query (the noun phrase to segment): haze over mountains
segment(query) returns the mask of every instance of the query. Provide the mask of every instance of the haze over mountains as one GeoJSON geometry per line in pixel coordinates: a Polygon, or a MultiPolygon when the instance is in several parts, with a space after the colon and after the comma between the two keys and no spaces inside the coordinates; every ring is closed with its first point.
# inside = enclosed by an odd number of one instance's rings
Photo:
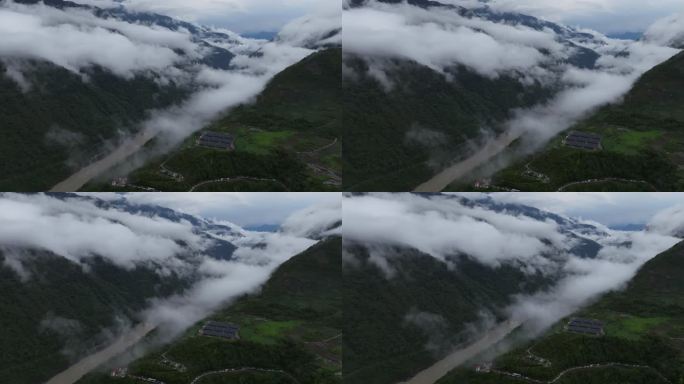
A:
{"type": "MultiPolygon", "coordinates": [[[[343,14],[345,57],[345,107],[348,132],[345,143],[345,160],[352,171],[345,188],[351,190],[379,190],[383,184],[394,190],[412,189],[429,180],[420,190],[431,191],[444,189],[450,183],[466,176],[515,141],[518,153],[529,153],[601,106],[618,101],[642,74],[676,54],[678,50],[666,46],[680,30],[679,24],[660,20],[647,34],[643,42],[611,39],[597,32],[573,28],[512,11],[496,2],[456,1],[442,3],[435,1],[350,1],[343,14]],[[431,176],[472,155],[473,162],[431,180],[431,176]],[[374,156],[379,156],[381,161],[368,161],[374,156]],[[385,145],[379,150],[377,144],[384,141],[385,145]],[[488,142],[493,148],[485,152],[488,142]]],[[[504,156],[499,162],[505,164],[510,160],[504,156]]]]}
{"type": "Polygon", "coordinates": [[[3,34],[14,38],[4,40],[0,48],[3,78],[3,129],[6,133],[3,149],[3,182],[6,190],[46,190],[77,169],[107,155],[121,141],[141,132],[147,133],[145,142],[155,136],[168,149],[230,109],[257,96],[273,76],[324,46],[339,44],[339,23],[331,16],[309,16],[294,20],[275,41],[248,39],[228,30],[197,25],[154,13],[138,12],[124,4],[102,3],[105,7],[66,1],[3,0],[0,7],[3,34]]]}
{"type": "Polygon", "coordinates": [[[408,379],[448,354],[473,342],[504,321],[522,324],[521,335],[534,336],[606,293],[622,288],[648,260],[682,240],[676,236],[682,221],[678,207],[663,211],[653,218],[646,231],[632,232],[615,231],[595,222],[584,221],[540,210],[529,206],[498,200],[496,195],[470,198],[450,195],[413,194],[359,194],[346,196],[344,203],[344,255],[345,297],[348,301],[345,346],[345,378],[348,382],[393,383],[408,379]],[[372,312],[377,314],[370,318],[364,314],[372,312]]]}
{"type": "Polygon", "coordinates": [[[2,286],[3,330],[0,339],[3,377],[11,377],[14,383],[42,382],[94,350],[108,344],[135,325],[143,323],[156,327],[155,339],[166,343],[188,327],[239,296],[257,290],[279,265],[317,243],[321,239],[339,233],[340,213],[339,203],[313,207],[288,219],[279,232],[249,232],[230,222],[218,222],[153,205],[142,205],[128,201],[126,195],[101,195],[94,197],[55,194],[25,195],[5,194],[0,197],[2,229],[0,236],[2,286]]]}

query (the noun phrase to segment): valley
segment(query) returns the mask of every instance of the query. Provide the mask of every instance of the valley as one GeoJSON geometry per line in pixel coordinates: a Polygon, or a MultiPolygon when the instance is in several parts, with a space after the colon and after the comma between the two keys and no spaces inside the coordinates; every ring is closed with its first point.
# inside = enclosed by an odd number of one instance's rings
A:
{"type": "MultiPolygon", "coordinates": [[[[313,190],[330,191],[339,190],[341,183],[341,110],[338,105],[340,75],[334,70],[341,64],[341,49],[330,48],[314,54],[284,71],[273,79],[253,104],[239,107],[202,131],[192,135],[170,153],[153,157],[143,166],[124,177],[123,185],[114,185],[108,178],[105,182],[95,180],[83,189],[90,191],[181,191],[185,192],[220,191],[308,191],[313,190]],[[229,151],[197,145],[199,139],[205,131],[219,132],[234,138],[235,149],[229,151]]],[[[151,141],[146,149],[155,154],[155,142],[151,141]]],[[[143,149],[141,140],[136,139],[139,149],[143,149]]]]}

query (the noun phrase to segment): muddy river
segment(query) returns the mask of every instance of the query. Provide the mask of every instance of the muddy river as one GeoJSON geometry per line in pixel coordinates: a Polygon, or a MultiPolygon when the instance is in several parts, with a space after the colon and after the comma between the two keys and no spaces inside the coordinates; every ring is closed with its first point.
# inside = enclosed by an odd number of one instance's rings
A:
{"type": "Polygon", "coordinates": [[[144,131],[137,135],[132,139],[127,141],[122,144],[114,151],[105,157],[83,168],[65,180],[61,182],[51,189],[51,192],[72,192],[77,191],[97,176],[103,173],[122,162],[137,152],[147,143],[155,137],[157,133],[150,131],[144,131]]]}
{"type": "Polygon", "coordinates": [[[430,367],[420,372],[411,379],[401,384],[433,384],[445,375],[450,371],[490,348],[502,340],[515,329],[521,325],[519,322],[507,321],[490,330],[483,338],[464,348],[455,351],[450,354],[430,367]]]}
{"type": "Polygon", "coordinates": [[[439,192],[443,190],[450,184],[461,179],[473,171],[477,168],[493,158],[504,150],[514,141],[522,135],[508,132],[501,135],[495,139],[485,144],[480,150],[471,156],[453,165],[436,175],[428,181],[417,187],[413,192],[439,192]]]}
{"type": "Polygon", "coordinates": [[[124,352],[129,348],[133,346],[157,326],[150,324],[141,324],[122,336],[108,347],[93,354],[83,359],[66,370],[49,380],[44,384],[71,384],[75,383],[81,378],[102,364],[124,352]]]}

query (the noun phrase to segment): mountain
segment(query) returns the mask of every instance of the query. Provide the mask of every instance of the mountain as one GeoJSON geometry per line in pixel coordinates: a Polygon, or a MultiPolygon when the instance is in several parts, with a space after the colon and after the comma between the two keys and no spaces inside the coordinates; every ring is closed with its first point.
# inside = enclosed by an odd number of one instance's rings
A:
{"type": "Polygon", "coordinates": [[[591,116],[575,125],[571,130],[591,132],[601,136],[602,150],[590,151],[569,148],[561,144],[567,133],[560,134],[538,153],[517,162],[495,175],[492,181],[492,186],[528,191],[555,191],[561,189],[565,191],[599,190],[606,191],[662,191],[681,190],[684,185],[684,155],[684,115],[679,107],[684,100],[682,85],[684,81],[684,53],[680,53],[644,74],[620,103],[604,107],[591,116]],[[524,174],[530,169],[549,178],[543,179],[524,174]]]}
{"type": "MultiPolygon", "coordinates": [[[[600,56],[619,55],[619,51],[610,51],[602,37],[519,13],[500,11],[484,2],[466,7],[425,0],[364,2],[351,1],[347,10],[345,32],[349,31],[345,41],[344,115],[345,123],[344,151],[345,175],[344,189],[351,191],[404,191],[412,189],[455,161],[470,153],[484,136],[499,134],[506,129],[505,123],[515,117],[518,111],[546,103],[566,87],[561,74],[568,69],[593,70],[600,56]],[[513,51],[500,59],[501,69],[492,74],[482,69],[499,59],[494,52],[477,51],[469,55],[449,52],[450,46],[441,44],[443,40],[460,41],[469,37],[492,45],[492,40],[501,46],[494,51],[529,49],[531,55],[539,55],[539,67],[520,69],[515,62],[513,51]],[[386,23],[397,30],[386,33],[410,40],[403,44],[379,43],[371,49],[362,39],[364,27],[348,20],[370,18],[370,12],[376,17],[387,17],[386,23]],[[411,52],[431,44],[435,45],[430,52],[411,52]],[[427,41],[434,32],[445,35],[427,41]],[[405,25],[393,25],[403,17],[405,25]],[[474,63],[480,53],[483,63],[474,63]],[[548,44],[536,45],[547,39],[548,44]],[[548,80],[559,76],[556,82],[548,80]],[[504,30],[510,28],[509,37],[504,30]],[[537,72],[547,74],[536,77],[537,72]],[[528,40],[527,34],[536,38],[528,40]]],[[[520,64],[529,65],[525,59],[520,64]]]]}
{"type": "Polygon", "coordinates": [[[621,383],[678,383],[684,380],[684,345],[682,339],[684,312],[684,287],[680,277],[684,270],[684,243],[680,243],[669,250],[653,258],[642,267],[624,290],[608,294],[592,305],[571,316],[595,319],[603,322],[605,335],[599,337],[568,333],[563,327],[569,319],[564,319],[543,336],[511,351],[494,360],[491,372],[477,372],[471,367],[459,369],[442,379],[438,384],[474,383],[517,383],[522,380],[540,382],[554,381],[560,383],[614,384],[621,383]]]}
{"type": "MultiPolygon", "coordinates": [[[[163,260],[140,263],[133,267],[122,266],[112,261],[109,254],[95,254],[76,262],[53,252],[44,246],[10,245],[4,243],[0,248],[0,287],[3,293],[0,299],[0,309],[4,315],[0,318],[0,373],[16,384],[43,382],[86,354],[109,342],[113,334],[128,324],[140,322],[138,313],[149,306],[149,299],[169,297],[181,293],[197,282],[200,276],[196,268],[201,262],[194,245],[175,239],[180,251],[179,260],[183,260],[192,270],[188,271],[181,268],[160,273],[164,266],[163,260]]],[[[61,203],[74,207],[72,216],[86,215],[86,211],[75,207],[99,209],[112,215],[100,217],[96,225],[116,225],[126,230],[139,231],[143,222],[191,223],[192,232],[206,241],[202,251],[210,257],[220,260],[230,260],[236,246],[228,241],[216,238],[215,234],[239,236],[233,228],[157,206],[132,204],[123,200],[106,201],[95,198],[64,194],[45,196],[56,207],[61,203]]],[[[118,244],[122,257],[127,257],[128,245],[118,244]]],[[[31,201],[23,199],[42,198],[37,195],[21,198],[17,201],[31,201]]]]}
{"type": "Polygon", "coordinates": [[[233,110],[226,116],[190,137],[170,154],[155,158],[139,169],[128,175],[128,187],[113,187],[109,184],[95,183],[84,188],[91,191],[108,190],[118,191],[145,188],[162,191],[312,191],[339,190],[341,181],[341,142],[342,122],[340,62],[342,53],[338,46],[319,50],[275,76],[253,104],[241,106],[233,110]],[[235,137],[235,151],[222,151],[197,146],[196,141],[206,131],[223,132],[235,137]],[[181,178],[169,177],[169,170],[181,178]]]}
{"type": "MultiPolygon", "coordinates": [[[[341,108],[335,97],[339,98],[340,31],[338,25],[319,31],[325,23],[316,19],[297,21],[304,24],[304,31],[288,25],[273,41],[246,38],[227,30],[198,25],[155,13],[135,11],[125,5],[103,4],[101,8],[62,0],[7,0],[0,5],[1,15],[9,20],[23,20],[20,24],[6,23],[6,33],[15,34],[17,43],[0,51],[0,126],[5,139],[0,146],[0,189],[18,191],[46,191],[76,172],[105,159],[130,140],[142,140],[141,131],[160,130],[155,141],[144,147],[157,157],[209,122],[217,123],[205,128],[230,133],[237,137],[239,154],[229,156],[205,149],[182,155],[171,171],[156,164],[142,182],[148,190],[230,189],[243,190],[320,190],[339,189],[341,169],[339,134],[341,108]],[[233,120],[221,119],[232,107],[252,101],[263,84],[284,69],[273,82],[273,95],[265,93],[255,105],[241,109],[245,116],[233,120]],[[182,175],[190,185],[172,183],[182,175]],[[21,23],[34,27],[18,30],[21,23]],[[229,169],[226,173],[218,168],[217,163],[229,169]],[[297,64],[300,59],[312,53],[311,57],[297,64]],[[265,116],[256,122],[253,116],[265,116]],[[171,119],[165,114],[179,114],[171,119]]],[[[132,160],[136,169],[149,157],[141,149],[132,160]]],[[[119,182],[131,189],[140,190],[140,185],[119,182]]],[[[117,171],[117,178],[132,169],[127,163],[125,171],[117,171]]],[[[114,163],[95,173],[104,173],[114,163]]],[[[195,135],[186,142],[195,142],[195,135]]]]}
{"type": "MultiPolygon", "coordinates": [[[[245,296],[226,308],[221,309],[192,327],[177,340],[170,344],[151,351],[128,366],[128,374],[162,381],[169,384],[189,382],[207,372],[223,370],[236,370],[224,375],[212,375],[215,380],[229,380],[237,382],[266,383],[332,384],[340,382],[341,359],[342,292],[341,269],[341,237],[329,237],[281,265],[273,274],[259,293],[245,296]],[[199,328],[208,321],[230,322],[239,326],[240,340],[227,341],[198,335],[199,328]],[[171,366],[164,361],[172,361],[180,365],[171,366]]],[[[125,382],[132,379],[113,378],[104,373],[90,374],[77,383],[84,384],[125,382]]]]}
{"type": "MultiPolygon", "coordinates": [[[[582,276],[583,272],[575,271],[573,265],[602,265],[616,248],[628,252],[635,240],[596,226],[520,204],[498,202],[493,198],[472,199],[461,197],[428,194],[383,196],[356,194],[345,200],[345,263],[343,271],[345,309],[344,314],[344,382],[349,383],[389,384],[404,381],[444,357],[459,345],[471,343],[494,325],[514,316],[516,304],[525,298],[537,298],[563,304],[569,299],[556,292],[556,288],[582,276]],[[544,250],[521,250],[521,256],[513,256],[519,233],[504,241],[500,252],[494,243],[499,242],[509,228],[521,228],[529,226],[551,225],[554,234],[534,231],[541,242],[550,246],[544,250]],[[374,204],[384,209],[369,216],[384,224],[384,215],[393,208],[413,224],[404,224],[403,219],[387,217],[394,225],[391,233],[379,231],[373,225],[355,231],[349,226],[364,225],[368,219],[358,216],[357,209],[370,209],[374,204]],[[485,224],[477,230],[481,248],[493,247],[495,255],[478,255],[467,239],[469,228],[477,222],[485,224]],[[502,260],[494,263],[490,258],[500,254],[502,260]],[[501,232],[495,236],[490,233],[492,227],[501,232]],[[471,251],[459,250],[460,244],[471,251]],[[559,242],[558,235],[566,239],[559,242]]],[[[619,262],[614,267],[624,268],[619,262]]]]}

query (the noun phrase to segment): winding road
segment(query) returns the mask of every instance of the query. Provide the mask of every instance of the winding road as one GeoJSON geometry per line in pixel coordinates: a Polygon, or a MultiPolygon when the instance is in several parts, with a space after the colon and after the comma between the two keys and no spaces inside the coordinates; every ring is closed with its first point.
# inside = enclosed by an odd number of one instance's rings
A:
{"type": "Polygon", "coordinates": [[[495,370],[491,370],[491,372],[538,384],[551,384],[555,383],[568,373],[583,370],[617,367],[638,368],[651,370],[668,383],[672,382],[659,372],[650,366],[619,363],[612,363],[594,364],[570,368],[566,369],[553,379],[549,381],[545,381],[531,378],[517,373],[495,370]]]}

